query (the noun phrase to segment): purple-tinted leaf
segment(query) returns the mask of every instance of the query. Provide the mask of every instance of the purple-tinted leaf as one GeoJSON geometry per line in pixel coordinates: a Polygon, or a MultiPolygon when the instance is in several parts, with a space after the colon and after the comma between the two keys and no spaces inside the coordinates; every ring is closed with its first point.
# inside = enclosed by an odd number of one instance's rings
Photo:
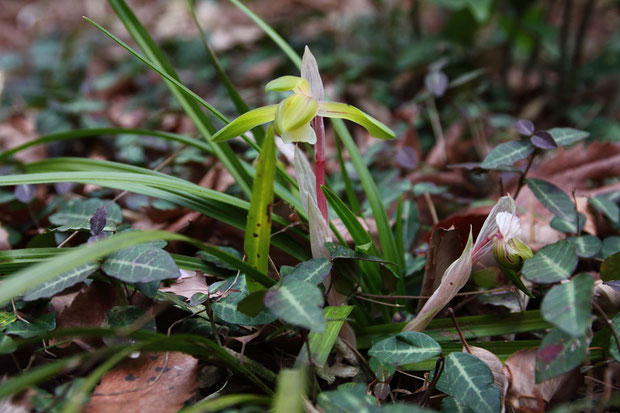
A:
{"type": "Polygon", "coordinates": [[[90,220],[90,231],[93,236],[99,235],[105,227],[107,222],[107,213],[104,207],[99,207],[93,215],[90,220]]]}
{"type": "Polygon", "coordinates": [[[87,243],[90,244],[94,243],[107,237],[107,234],[103,232],[100,233],[96,235],[92,235],[88,238],[87,243]]]}
{"type": "Polygon", "coordinates": [[[533,134],[535,130],[535,127],[533,122],[529,120],[525,119],[519,119],[515,124],[515,126],[518,131],[521,135],[529,136],[533,134]]]}
{"type": "Polygon", "coordinates": [[[413,148],[409,147],[405,147],[397,151],[395,159],[397,164],[401,167],[407,169],[414,170],[418,165],[418,157],[417,153],[413,148]]]}
{"type": "Polygon", "coordinates": [[[35,186],[31,184],[20,185],[16,186],[14,193],[15,197],[22,203],[27,203],[31,202],[34,197],[35,191],[35,186]]]}
{"type": "Polygon", "coordinates": [[[604,282],[603,284],[608,286],[612,288],[615,291],[620,291],[620,281],[619,281],[615,280],[617,281],[612,281],[604,282]]]}
{"type": "Polygon", "coordinates": [[[539,148],[544,149],[554,149],[558,147],[558,146],[551,134],[546,131],[537,131],[530,139],[533,145],[539,148]]]}
{"type": "Polygon", "coordinates": [[[428,90],[436,96],[438,97],[442,96],[445,92],[447,88],[448,84],[448,78],[446,74],[440,71],[430,71],[425,78],[425,85],[428,90]]]}
{"type": "Polygon", "coordinates": [[[69,182],[59,182],[54,184],[55,191],[59,194],[65,194],[71,191],[76,185],[75,183],[69,182]]]}

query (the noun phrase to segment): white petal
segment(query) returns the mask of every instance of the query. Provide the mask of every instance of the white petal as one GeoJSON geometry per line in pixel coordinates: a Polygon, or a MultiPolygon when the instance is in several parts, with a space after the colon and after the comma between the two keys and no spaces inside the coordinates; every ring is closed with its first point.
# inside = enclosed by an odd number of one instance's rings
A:
{"type": "Polygon", "coordinates": [[[509,240],[519,236],[521,231],[521,227],[519,218],[514,214],[506,212],[499,212],[496,217],[496,222],[499,231],[504,239],[509,240]]]}
{"type": "Polygon", "coordinates": [[[484,223],[474,245],[473,250],[477,252],[477,256],[481,257],[492,248],[492,242],[490,242],[495,235],[498,228],[496,220],[497,214],[501,212],[508,212],[513,215],[516,211],[516,206],[513,199],[508,195],[499,199],[497,203],[492,209],[484,223]]]}

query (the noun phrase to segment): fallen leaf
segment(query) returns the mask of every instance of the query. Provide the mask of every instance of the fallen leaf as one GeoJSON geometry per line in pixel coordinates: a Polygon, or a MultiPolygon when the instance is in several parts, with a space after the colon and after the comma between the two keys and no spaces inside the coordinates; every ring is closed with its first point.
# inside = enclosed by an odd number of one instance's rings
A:
{"type": "Polygon", "coordinates": [[[504,367],[504,371],[509,383],[508,392],[506,396],[506,406],[515,411],[545,411],[545,403],[547,403],[560,393],[569,393],[575,391],[581,380],[579,374],[572,371],[542,382],[538,384],[535,383],[535,367],[536,363],[537,349],[520,350],[511,356],[506,362],[504,367]]]}
{"type": "Polygon", "coordinates": [[[164,292],[169,292],[189,299],[196,293],[202,293],[206,295],[208,294],[208,286],[204,274],[196,271],[193,276],[177,279],[174,283],[167,287],[160,288],[159,291],[164,292]]]}
{"type": "Polygon", "coordinates": [[[198,370],[198,360],[191,356],[181,353],[171,352],[167,353],[142,353],[138,359],[127,359],[115,368],[111,370],[102,378],[101,382],[95,389],[87,406],[84,411],[88,413],[137,412],[164,413],[179,411],[185,402],[193,396],[198,386],[197,376],[198,370]]]}
{"type": "Polygon", "coordinates": [[[490,369],[493,375],[495,384],[499,387],[502,400],[505,398],[508,388],[509,383],[504,372],[504,367],[500,359],[490,351],[480,347],[474,346],[464,347],[463,348],[463,352],[468,352],[483,361],[490,369]]]}

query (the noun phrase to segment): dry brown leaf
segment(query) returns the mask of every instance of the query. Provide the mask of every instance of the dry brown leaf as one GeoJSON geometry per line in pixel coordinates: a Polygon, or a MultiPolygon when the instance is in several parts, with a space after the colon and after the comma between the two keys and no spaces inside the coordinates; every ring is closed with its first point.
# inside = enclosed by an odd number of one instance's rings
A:
{"type": "Polygon", "coordinates": [[[9,235],[8,231],[1,226],[0,227],[0,250],[7,250],[11,249],[10,243],[9,240],[9,235]]]}
{"type": "Polygon", "coordinates": [[[541,413],[545,408],[545,403],[549,401],[560,392],[571,391],[575,382],[575,371],[565,373],[557,377],[536,384],[535,379],[535,370],[537,349],[520,350],[513,354],[506,362],[504,368],[504,372],[509,382],[508,392],[506,398],[506,405],[518,412],[540,411],[541,413]]]}
{"type": "Polygon", "coordinates": [[[88,413],[114,413],[118,412],[129,413],[133,412],[166,413],[178,412],[185,402],[192,397],[198,386],[197,376],[198,370],[198,360],[191,356],[182,353],[172,352],[168,353],[144,353],[137,359],[127,359],[104,376],[101,382],[96,388],[85,410],[88,413]]]}
{"type": "Polygon", "coordinates": [[[160,291],[173,293],[173,294],[185,297],[189,299],[196,293],[208,294],[208,286],[204,274],[197,272],[194,275],[186,278],[181,278],[169,286],[160,288],[160,291]]]}

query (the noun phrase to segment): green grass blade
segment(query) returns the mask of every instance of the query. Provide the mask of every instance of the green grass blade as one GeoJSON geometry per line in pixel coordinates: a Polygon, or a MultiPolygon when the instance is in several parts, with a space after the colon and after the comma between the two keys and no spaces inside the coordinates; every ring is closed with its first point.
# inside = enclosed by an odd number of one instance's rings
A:
{"type": "Polygon", "coordinates": [[[335,130],[349,154],[359,176],[371,207],[376,224],[382,251],[385,259],[398,264],[401,268],[396,272],[401,272],[404,267],[404,257],[399,254],[397,245],[393,235],[386,211],[383,205],[382,200],[377,187],[353,139],[342,120],[333,118],[332,122],[335,130]]]}
{"type": "Polygon", "coordinates": [[[265,396],[249,394],[228,394],[219,396],[213,399],[208,399],[200,401],[195,404],[181,410],[179,413],[204,413],[217,412],[237,405],[254,404],[263,405],[265,406],[271,404],[271,398],[265,396]]]}
{"type": "MultiPolygon", "coordinates": [[[[275,166],[276,159],[275,150],[275,139],[273,128],[269,128],[260,154],[253,186],[245,233],[244,248],[248,264],[263,273],[267,274],[269,262],[269,251],[271,231],[271,220],[274,192],[275,166]]],[[[263,289],[259,284],[248,280],[248,289],[250,294],[263,289]]]]}
{"type": "MultiPolygon", "coordinates": [[[[220,80],[224,86],[236,109],[239,114],[242,114],[249,111],[250,109],[234,86],[232,82],[221,65],[217,56],[209,44],[207,38],[195,12],[194,5],[193,6],[194,0],[187,0],[187,3],[194,22],[200,33],[201,40],[209,58],[215,69],[220,80]]],[[[252,130],[258,144],[261,145],[265,136],[265,132],[262,127],[255,127],[252,130]]]]}
{"type": "Polygon", "coordinates": [[[228,1],[241,10],[261,28],[281,49],[298,68],[301,69],[301,59],[299,56],[280,35],[258,16],[238,0],[230,0],[228,1]]]}
{"type": "Polygon", "coordinates": [[[361,209],[351,182],[348,172],[347,173],[345,162],[343,157],[340,143],[338,139],[335,139],[335,144],[341,172],[344,183],[348,201],[352,211],[354,214],[358,214],[361,209]]]}
{"type": "Polygon", "coordinates": [[[211,147],[205,142],[182,135],[167,132],[144,129],[124,128],[100,128],[76,130],[51,134],[34,139],[0,153],[0,162],[5,161],[13,155],[30,147],[47,143],[81,138],[86,137],[105,136],[115,138],[122,134],[150,136],[164,139],[170,141],[177,142],[200,149],[208,154],[212,153],[211,147]]]}
{"type": "Polygon", "coordinates": [[[276,392],[273,398],[271,411],[274,413],[304,413],[304,400],[307,390],[306,378],[307,375],[305,369],[301,368],[299,369],[282,369],[278,376],[276,392]]]}
{"type": "Polygon", "coordinates": [[[187,242],[213,255],[217,254],[219,258],[227,260],[227,262],[246,274],[246,276],[268,287],[276,283],[270,278],[232,256],[213,247],[205,246],[202,242],[182,235],[164,231],[147,231],[135,232],[131,231],[114,235],[93,244],[81,246],[76,248],[70,252],[32,266],[4,278],[0,292],[0,306],[21,295],[26,291],[39,285],[67,271],[90,262],[104,257],[124,248],[134,245],[155,240],[174,240],[187,242]]]}
{"type": "MultiPolygon", "coordinates": [[[[110,0],[110,4],[133,38],[146,55],[147,59],[155,63],[169,76],[164,78],[165,83],[206,140],[210,140],[211,135],[215,132],[215,128],[200,107],[195,99],[186,94],[187,88],[182,88],[175,71],[169,62],[131,10],[123,0],[110,0]]],[[[212,150],[248,196],[251,191],[251,179],[241,165],[236,155],[228,145],[220,143],[221,144],[212,144],[212,150]]]]}
{"type": "MultiPolygon", "coordinates": [[[[324,308],[324,312],[326,320],[325,329],[324,333],[309,332],[308,340],[310,347],[310,353],[315,364],[319,366],[325,365],[342,327],[347,318],[353,309],[353,306],[345,306],[337,307],[329,306],[324,308]]],[[[297,366],[308,360],[307,346],[304,345],[295,364],[297,366]]]]}

